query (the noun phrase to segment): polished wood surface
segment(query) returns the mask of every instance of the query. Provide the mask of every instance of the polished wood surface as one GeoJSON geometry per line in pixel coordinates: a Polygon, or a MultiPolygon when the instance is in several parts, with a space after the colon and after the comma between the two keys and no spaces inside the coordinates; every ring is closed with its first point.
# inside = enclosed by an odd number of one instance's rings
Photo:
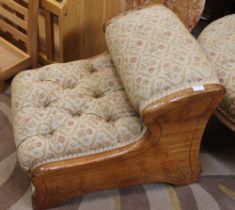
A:
{"type": "Polygon", "coordinates": [[[0,56],[1,60],[0,64],[0,68],[3,74],[4,74],[4,70],[7,70],[9,66],[13,65],[21,60],[21,59],[24,60],[28,55],[21,50],[16,47],[1,37],[0,38],[0,50],[1,54],[0,56]]]}
{"type": "Polygon", "coordinates": [[[29,0],[28,3],[28,21],[27,36],[28,40],[27,41],[27,52],[30,56],[32,61],[32,67],[35,68],[37,67],[38,63],[38,55],[37,57],[38,49],[38,21],[37,21],[39,6],[39,0],[29,0]]]}
{"type": "Polygon", "coordinates": [[[148,128],[146,134],[138,141],[127,146],[98,154],[45,164],[40,166],[32,171],[32,182],[35,188],[32,198],[35,209],[43,209],[56,206],[67,199],[76,196],[95,191],[128,186],[142,183],[165,182],[177,185],[182,185],[194,182],[198,180],[200,173],[200,167],[199,154],[201,139],[206,125],[209,119],[224,96],[225,90],[222,85],[205,85],[205,91],[195,92],[191,89],[184,90],[161,99],[148,106],[141,114],[145,124],[148,128]]]}
{"type": "Polygon", "coordinates": [[[2,80],[5,80],[13,76],[17,73],[18,73],[19,69],[24,69],[30,66],[31,65],[31,61],[30,56],[26,53],[25,53],[9,42],[4,39],[0,37],[0,53],[1,51],[0,58],[1,59],[0,66],[0,78],[2,78],[2,80]]]}
{"type": "Polygon", "coordinates": [[[104,23],[120,12],[119,0],[65,0],[61,1],[41,0],[40,3],[42,11],[39,18],[40,22],[39,26],[40,30],[40,47],[41,51],[39,55],[40,62],[44,63],[59,62],[65,62],[90,57],[102,52],[106,49],[103,27],[104,23]]]}
{"type": "Polygon", "coordinates": [[[18,72],[30,67],[37,67],[37,49],[38,25],[36,20],[38,16],[39,0],[29,0],[27,5],[24,1],[20,0],[15,1],[11,0],[0,0],[0,30],[5,37],[0,37],[0,61],[1,59],[0,68],[0,91],[4,91],[4,80],[6,80],[18,73],[18,72]],[[23,50],[25,47],[25,51],[23,50]]]}

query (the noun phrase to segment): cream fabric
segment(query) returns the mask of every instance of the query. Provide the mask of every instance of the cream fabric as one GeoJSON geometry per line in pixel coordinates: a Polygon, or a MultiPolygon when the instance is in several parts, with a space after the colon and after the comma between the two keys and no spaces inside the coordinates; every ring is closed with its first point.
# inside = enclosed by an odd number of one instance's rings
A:
{"type": "Polygon", "coordinates": [[[201,34],[198,40],[201,45],[204,49],[209,59],[214,63],[216,72],[217,72],[220,81],[226,88],[227,92],[224,101],[220,104],[220,109],[231,121],[235,123],[235,13],[234,15],[230,15],[220,19],[214,22],[207,27],[201,34]]]}
{"type": "Polygon", "coordinates": [[[107,41],[111,56],[107,54],[93,59],[77,61],[64,64],[55,64],[33,71],[28,71],[18,74],[12,83],[12,105],[14,134],[18,152],[18,157],[21,167],[28,171],[41,164],[63,159],[68,159],[114,149],[134,142],[142,137],[146,131],[139,115],[132,106],[133,104],[137,111],[141,111],[150,103],[164,96],[192,86],[201,84],[218,83],[216,75],[196,42],[176,16],[167,9],[161,6],[149,8],[134,12],[120,18],[115,18],[107,28],[107,41]]]}
{"type": "Polygon", "coordinates": [[[196,41],[190,34],[174,13],[162,6],[154,6],[142,10],[138,10],[113,19],[106,27],[106,42],[112,58],[126,90],[127,94],[137,111],[141,111],[152,102],[160,98],[170,94],[196,85],[216,83],[219,83],[216,74],[213,70],[211,63],[207,59],[201,48],[196,41]]]}
{"type": "Polygon", "coordinates": [[[122,10],[123,11],[135,8],[137,8],[144,5],[148,5],[154,3],[158,4],[162,4],[169,8],[170,9],[175,13],[176,13],[181,20],[190,31],[193,29],[198,22],[203,11],[205,4],[206,0],[120,0],[121,11],[122,10]]]}
{"type": "Polygon", "coordinates": [[[44,67],[38,70],[32,71],[26,71],[17,75],[12,84],[12,103],[15,141],[18,148],[18,156],[21,167],[27,170],[31,169],[43,163],[63,159],[81,156],[104,151],[123,146],[135,141],[141,137],[145,131],[145,129],[139,116],[134,110],[128,99],[118,76],[108,54],[91,60],[78,61],[65,64],[56,64],[44,67]]]}

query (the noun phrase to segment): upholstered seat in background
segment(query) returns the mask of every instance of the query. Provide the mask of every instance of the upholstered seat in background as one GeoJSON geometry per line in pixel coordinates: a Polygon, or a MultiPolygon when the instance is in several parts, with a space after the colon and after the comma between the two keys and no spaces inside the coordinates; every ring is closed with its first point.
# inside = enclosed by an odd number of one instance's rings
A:
{"type": "Polygon", "coordinates": [[[199,160],[199,149],[201,137],[208,119],[223,96],[224,90],[217,77],[212,65],[207,59],[200,46],[173,12],[162,6],[155,6],[131,12],[113,19],[106,27],[106,37],[109,54],[99,56],[94,58],[63,64],[56,64],[44,67],[38,70],[21,73],[14,80],[12,88],[13,125],[19,161],[22,168],[31,171],[33,184],[35,188],[33,199],[36,206],[40,208],[51,207],[66,198],[92,191],[135,184],[143,182],[164,181],[176,184],[183,184],[196,181],[200,173],[199,160]]]}
{"type": "Polygon", "coordinates": [[[219,79],[222,84],[226,87],[227,92],[223,101],[220,105],[217,114],[220,119],[228,126],[235,131],[235,13],[234,15],[230,15],[222,18],[212,23],[207,27],[205,29],[201,34],[198,40],[201,45],[205,51],[209,59],[213,63],[219,79]]]}

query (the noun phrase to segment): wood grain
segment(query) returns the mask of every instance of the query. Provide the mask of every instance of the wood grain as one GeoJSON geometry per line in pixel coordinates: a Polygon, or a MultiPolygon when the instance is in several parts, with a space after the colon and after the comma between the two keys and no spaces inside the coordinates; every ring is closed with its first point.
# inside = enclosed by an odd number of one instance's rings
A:
{"type": "Polygon", "coordinates": [[[1,29],[2,30],[6,33],[9,32],[7,33],[13,34],[15,38],[24,42],[27,42],[27,38],[26,34],[25,34],[22,32],[18,30],[10,24],[0,19],[0,23],[1,29]]]}
{"type": "Polygon", "coordinates": [[[43,63],[60,62],[65,62],[90,57],[102,52],[106,49],[106,46],[104,37],[103,26],[106,21],[117,15],[120,11],[119,4],[119,0],[78,0],[65,0],[61,2],[48,0],[42,0],[40,4],[45,13],[44,17],[44,21],[41,21],[40,28],[44,27],[48,30],[40,30],[43,31],[47,31],[47,34],[43,33],[40,34],[40,41],[41,49],[49,44],[49,48],[39,53],[40,59],[43,63]],[[55,22],[55,18],[59,20],[55,22]],[[50,39],[52,42],[48,43],[50,39]]]}
{"type": "Polygon", "coordinates": [[[62,46],[61,50],[63,59],[65,61],[87,58],[91,56],[94,56],[102,52],[106,49],[105,39],[104,37],[103,26],[106,21],[119,13],[118,5],[120,1],[116,0],[95,0],[80,0],[78,1],[68,1],[63,10],[66,15],[60,18],[60,23],[59,28],[61,28],[61,34],[60,32],[61,41],[60,46],[62,46]],[[72,53],[71,48],[74,48],[72,53]]]}
{"type": "Polygon", "coordinates": [[[38,26],[37,21],[39,4],[39,0],[28,0],[27,8],[22,1],[14,1],[0,0],[0,12],[1,16],[0,23],[0,30],[6,35],[4,38],[0,36],[0,52],[1,50],[0,59],[1,60],[0,67],[0,83],[1,85],[0,92],[4,90],[4,80],[6,80],[13,76],[19,72],[26,69],[30,67],[37,67],[37,63],[38,51],[37,47],[38,45],[38,26]],[[18,46],[26,46],[26,52],[21,48],[18,46]],[[9,37],[9,40],[5,39],[5,37],[9,37]],[[14,43],[10,42],[14,39],[14,43]],[[14,44],[17,43],[17,45],[14,44]]]}
{"type": "Polygon", "coordinates": [[[9,20],[15,24],[26,30],[27,28],[28,23],[15,15],[11,12],[10,12],[2,7],[0,7],[0,15],[7,18],[9,20]]]}
{"type": "Polygon", "coordinates": [[[28,0],[28,19],[29,17],[28,24],[27,32],[28,37],[27,44],[27,53],[30,55],[32,63],[32,67],[35,68],[37,67],[38,63],[38,23],[37,19],[38,19],[39,0],[28,0]]]}
{"type": "Polygon", "coordinates": [[[0,0],[0,3],[2,3],[13,9],[21,14],[26,17],[27,20],[28,12],[27,8],[26,8],[20,4],[19,4],[14,1],[10,0],[11,1],[7,0],[0,0]]]}
{"type": "Polygon", "coordinates": [[[54,33],[53,18],[51,13],[47,11],[45,11],[45,29],[46,45],[47,59],[52,60],[55,58],[55,44],[54,33]]]}
{"type": "Polygon", "coordinates": [[[225,90],[222,85],[207,85],[205,91],[199,92],[194,92],[190,89],[182,91],[161,99],[153,103],[144,110],[141,115],[148,130],[144,136],[138,141],[127,146],[98,154],[45,164],[40,166],[32,171],[32,182],[35,188],[32,198],[33,204],[35,209],[41,209],[50,208],[56,206],[67,199],[72,197],[95,191],[129,186],[142,183],[165,182],[177,185],[189,184],[198,180],[200,173],[200,167],[199,154],[201,139],[206,125],[210,117],[224,96],[225,90]]]}

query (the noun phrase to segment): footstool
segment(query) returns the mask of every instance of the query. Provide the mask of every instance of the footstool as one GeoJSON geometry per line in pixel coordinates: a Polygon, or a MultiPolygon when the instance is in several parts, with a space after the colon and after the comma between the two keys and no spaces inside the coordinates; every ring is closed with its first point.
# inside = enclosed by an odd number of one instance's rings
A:
{"type": "Polygon", "coordinates": [[[222,122],[234,131],[235,131],[235,14],[233,15],[229,15],[211,23],[208,27],[206,27],[199,37],[198,41],[205,51],[208,57],[212,62],[217,73],[220,81],[226,88],[227,92],[223,101],[217,110],[216,115],[222,122]]]}
{"type": "Polygon", "coordinates": [[[55,64],[43,67],[38,70],[23,72],[16,76],[12,85],[12,105],[14,133],[20,167],[29,172],[34,190],[32,200],[35,208],[40,209],[53,207],[69,198],[89,192],[150,182],[166,182],[177,185],[194,182],[199,178],[200,170],[199,153],[201,138],[208,120],[224,96],[224,88],[219,82],[213,67],[198,44],[174,13],[162,6],[153,6],[139,10],[135,10],[115,18],[106,25],[106,40],[109,51],[94,58],[62,64],[55,64]]]}

